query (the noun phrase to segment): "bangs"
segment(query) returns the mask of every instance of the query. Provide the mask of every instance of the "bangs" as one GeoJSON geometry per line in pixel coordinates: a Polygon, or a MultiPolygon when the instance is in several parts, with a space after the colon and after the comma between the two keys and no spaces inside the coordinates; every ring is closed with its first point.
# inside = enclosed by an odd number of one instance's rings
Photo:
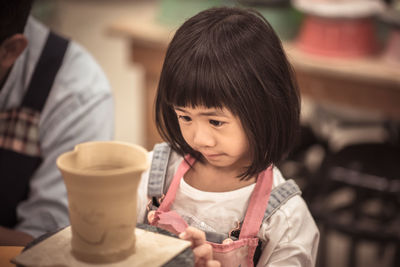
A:
{"type": "Polygon", "coordinates": [[[229,70],[223,68],[209,50],[203,53],[200,51],[194,51],[183,56],[184,60],[178,63],[169,75],[170,78],[166,95],[166,100],[169,105],[176,106],[188,106],[193,107],[200,106],[204,106],[208,108],[219,108],[226,107],[231,110],[236,110],[232,108],[234,96],[231,93],[235,91],[234,86],[230,80],[229,70]]]}

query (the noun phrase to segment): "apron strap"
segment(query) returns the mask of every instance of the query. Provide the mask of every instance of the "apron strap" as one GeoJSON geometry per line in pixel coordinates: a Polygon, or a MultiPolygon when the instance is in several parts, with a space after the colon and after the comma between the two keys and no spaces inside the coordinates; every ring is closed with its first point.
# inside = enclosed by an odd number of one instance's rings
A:
{"type": "Polygon", "coordinates": [[[69,44],[68,40],[50,31],[47,40],[32,76],[29,86],[22,102],[22,106],[31,108],[40,112],[41,112],[52,87],[59,68],[61,67],[64,56],[69,44]]]}
{"type": "Polygon", "coordinates": [[[267,207],[272,187],[273,176],[272,171],[272,165],[258,175],[257,182],[254,189],[252,194],[250,200],[246,213],[242,228],[238,239],[251,238],[257,236],[262,222],[265,211],[267,207]]]}
{"type": "Polygon", "coordinates": [[[170,185],[166,195],[157,211],[165,212],[169,211],[172,204],[174,200],[180,184],[180,182],[183,176],[190,168],[194,163],[195,162],[195,158],[194,158],[189,155],[185,156],[178,168],[176,172],[170,185]]]}
{"type": "MultiPolygon", "coordinates": [[[[301,195],[301,191],[299,187],[294,180],[290,179],[274,188],[271,192],[270,199],[269,197],[268,205],[266,210],[262,221],[265,222],[282,206],[291,198],[297,195],[301,195]]],[[[230,236],[237,238],[239,237],[241,230],[241,226],[243,225],[243,221],[242,221],[239,228],[231,231],[229,235],[230,236]]]]}

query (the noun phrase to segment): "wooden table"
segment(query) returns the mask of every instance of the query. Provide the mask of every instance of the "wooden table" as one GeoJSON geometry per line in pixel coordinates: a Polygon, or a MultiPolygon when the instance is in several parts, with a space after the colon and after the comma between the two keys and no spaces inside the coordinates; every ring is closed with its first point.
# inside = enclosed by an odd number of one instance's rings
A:
{"type": "Polygon", "coordinates": [[[11,259],[20,254],[24,247],[20,246],[0,246],[0,266],[3,267],[15,267],[15,265],[10,262],[11,259]]]}
{"type": "MultiPolygon", "coordinates": [[[[400,66],[390,66],[378,57],[353,60],[334,59],[311,56],[300,51],[292,44],[284,44],[288,57],[295,69],[298,82],[301,90],[301,94],[321,103],[329,103],[356,108],[361,110],[376,111],[389,118],[400,119],[400,66]]],[[[146,119],[145,137],[147,137],[146,144],[147,149],[152,149],[154,144],[161,140],[155,128],[153,116],[154,98],[163,61],[168,43],[172,39],[175,29],[157,23],[156,19],[157,7],[155,2],[149,0],[148,4],[141,2],[141,12],[128,18],[121,18],[110,25],[110,32],[115,35],[123,37],[130,43],[130,54],[131,61],[144,67],[145,73],[146,119]]]]}

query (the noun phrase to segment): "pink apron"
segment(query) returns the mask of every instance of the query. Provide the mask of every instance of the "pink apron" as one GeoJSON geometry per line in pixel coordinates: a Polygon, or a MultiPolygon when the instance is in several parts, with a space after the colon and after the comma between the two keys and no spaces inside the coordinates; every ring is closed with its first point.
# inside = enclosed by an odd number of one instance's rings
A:
{"type": "MultiPolygon", "coordinates": [[[[220,262],[222,266],[236,266],[247,267],[254,266],[253,257],[258,243],[258,239],[257,235],[259,231],[268,202],[272,186],[272,167],[269,167],[268,169],[259,174],[256,185],[252,194],[250,200],[243,223],[238,240],[225,244],[212,243],[207,241],[213,248],[213,257],[220,262]]],[[[176,193],[179,187],[181,179],[190,167],[184,159],[178,169],[172,181],[167,193],[160,206],[155,213],[153,218],[149,220],[151,224],[158,227],[169,231],[177,235],[185,230],[188,225],[176,211],[170,211],[170,208],[175,198],[176,193]]],[[[185,159],[192,165],[196,160],[188,156],[185,159]]]]}

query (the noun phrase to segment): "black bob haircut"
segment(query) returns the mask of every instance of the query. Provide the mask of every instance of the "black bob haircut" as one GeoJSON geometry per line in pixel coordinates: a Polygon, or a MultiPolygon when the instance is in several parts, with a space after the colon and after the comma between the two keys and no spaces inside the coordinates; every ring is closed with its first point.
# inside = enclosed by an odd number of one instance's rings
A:
{"type": "Polygon", "coordinates": [[[240,119],[251,149],[252,163],[239,178],[248,179],[259,173],[271,165],[279,162],[287,155],[297,139],[299,128],[300,98],[293,70],[284,53],[281,42],[270,25],[261,14],[253,10],[228,7],[210,8],[201,12],[186,21],[177,31],[169,45],[164,62],[157,91],[155,107],[155,117],[157,129],[164,140],[170,143],[172,148],[182,155],[190,154],[198,160],[202,160],[201,154],[190,147],[185,141],[181,133],[174,106],[189,107],[204,106],[208,108],[227,108],[240,119]]]}

